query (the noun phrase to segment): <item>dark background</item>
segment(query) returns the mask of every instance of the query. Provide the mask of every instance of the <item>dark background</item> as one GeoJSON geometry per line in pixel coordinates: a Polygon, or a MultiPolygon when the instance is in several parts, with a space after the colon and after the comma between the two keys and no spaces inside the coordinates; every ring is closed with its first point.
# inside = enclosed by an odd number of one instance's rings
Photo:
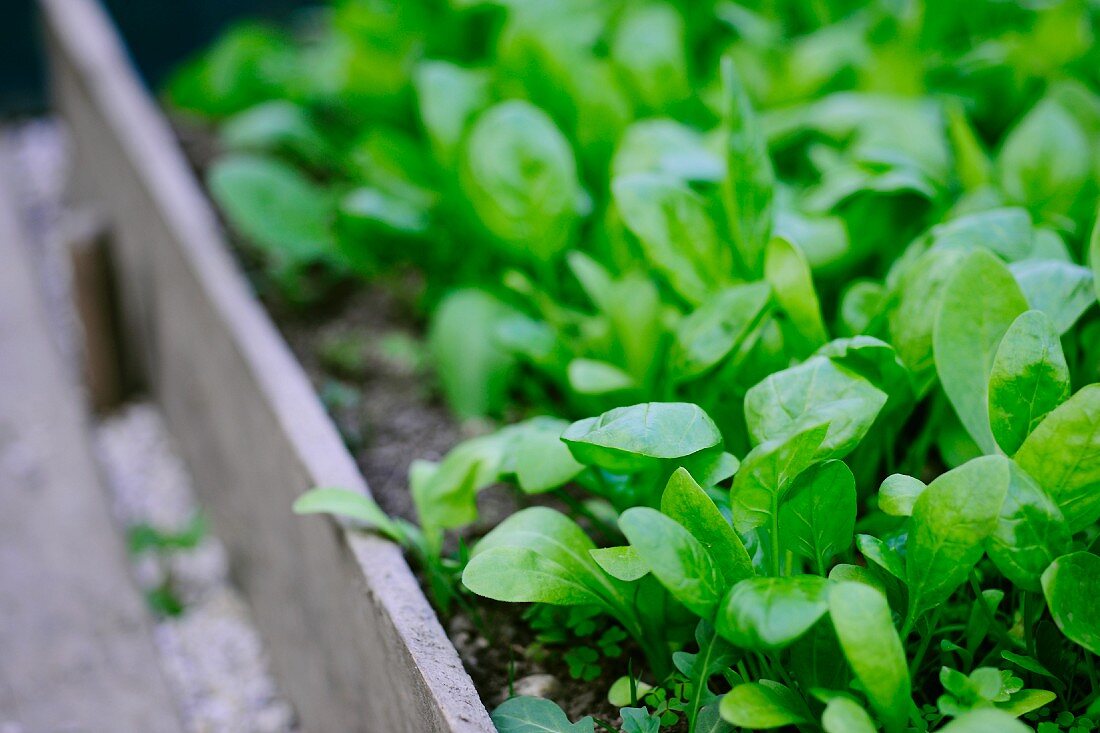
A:
{"type": "MultiPolygon", "coordinates": [[[[212,40],[225,25],[243,17],[261,17],[275,21],[284,20],[294,9],[307,4],[306,0],[101,0],[111,13],[147,83],[155,89],[179,62],[197,51],[212,40]]],[[[0,0],[0,115],[28,114],[43,111],[46,103],[43,66],[39,49],[39,34],[36,21],[37,9],[34,0],[0,0]]]]}

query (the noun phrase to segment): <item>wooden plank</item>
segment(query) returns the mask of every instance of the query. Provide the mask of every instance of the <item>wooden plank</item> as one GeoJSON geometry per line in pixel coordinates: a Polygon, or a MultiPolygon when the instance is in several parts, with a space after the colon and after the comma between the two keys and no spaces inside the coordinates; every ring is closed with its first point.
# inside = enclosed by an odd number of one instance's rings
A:
{"type": "Polygon", "coordinates": [[[0,292],[0,621],[0,729],[39,733],[70,730],[130,733],[179,733],[183,730],[161,674],[145,606],[129,575],[128,560],[107,508],[107,496],[97,481],[81,396],[53,347],[44,308],[32,288],[35,278],[16,218],[16,210],[3,184],[4,167],[0,165],[0,292]]]}
{"type": "Polygon", "coordinates": [[[55,104],[69,124],[78,174],[75,192],[108,215],[126,330],[123,342],[137,346],[126,355],[140,364],[179,444],[219,534],[229,548],[235,572],[271,654],[274,674],[295,705],[305,731],[405,731],[409,733],[493,731],[491,721],[458,657],[398,549],[380,539],[347,533],[325,518],[296,519],[288,509],[296,495],[316,484],[368,489],[303,372],[232,261],[214,215],[156,107],[140,85],[100,7],[91,0],[41,0],[46,25],[55,104]]]}

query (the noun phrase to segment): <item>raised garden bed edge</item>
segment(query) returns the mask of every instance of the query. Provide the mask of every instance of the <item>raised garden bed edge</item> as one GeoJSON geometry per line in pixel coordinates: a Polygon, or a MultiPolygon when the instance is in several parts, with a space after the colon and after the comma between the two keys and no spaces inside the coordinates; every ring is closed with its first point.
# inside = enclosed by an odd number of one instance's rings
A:
{"type": "Polygon", "coordinates": [[[54,109],[67,122],[72,166],[69,197],[76,205],[93,207],[106,223],[121,318],[121,355],[128,374],[136,375],[162,408],[217,532],[229,550],[235,577],[248,599],[280,686],[295,706],[303,731],[385,731],[474,733],[495,730],[471,680],[398,548],[380,539],[345,530],[327,518],[298,518],[289,511],[294,497],[314,485],[369,490],[303,371],[237,268],[216,217],[157,106],[142,85],[109,18],[95,0],[40,0],[54,109]]]}

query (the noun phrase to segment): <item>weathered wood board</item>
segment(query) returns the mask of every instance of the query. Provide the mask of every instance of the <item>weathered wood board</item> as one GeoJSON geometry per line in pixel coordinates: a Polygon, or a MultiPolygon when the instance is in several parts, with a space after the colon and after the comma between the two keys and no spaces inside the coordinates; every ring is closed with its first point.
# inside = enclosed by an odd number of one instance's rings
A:
{"type": "Polygon", "coordinates": [[[247,596],[280,685],[295,705],[305,731],[466,732],[494,730],[470,679],[397,547],[378,539],[349,533],[325,518],[301,519],[289,512],[293,498],[314,484],[368,489],[303,372],[235,266],[213,212],[152,99],[141,86],[104,12],[93,0],[40,0],[46,32],[55,107],[68,125],[74,156],[73,197],[98,208],[106,217],[120,292],[124,356],[130,368],[137,369],[162,407],[218,533],[229,549],[236,578],[247,596]]]}
{"type": "Polygon", "coordinates": [[[54,347],[43,304],[34,288],[37,281],[4,179],[5,168],[0,155],[0,330],[0,730],[46,733],[71,730],[92,733],[182,733],[182,726],[161,673],[148,613],[131,577],[123,543],[108,511],[108,496],[99,483],[80,393],[54,347]]]}

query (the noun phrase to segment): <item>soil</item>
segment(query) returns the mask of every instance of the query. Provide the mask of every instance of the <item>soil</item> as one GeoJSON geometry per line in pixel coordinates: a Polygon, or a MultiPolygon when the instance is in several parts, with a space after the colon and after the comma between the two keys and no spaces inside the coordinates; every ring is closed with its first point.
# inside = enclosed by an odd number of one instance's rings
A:
{"type": "MultiPolygon", "coordinates": [[[[441,401],[423,359],[423,322],[414,302],[421,287],[415,274],[406,273],[371,283],[349,284],[316,308],[293,307],[265,295],[264,272],[247,245],[228,232],[238,259],[287,341],[306,370],[363,473],[376,501],[390,514],[415,519],[407,478],[409,464],[416,459],[439,460],[455,443],[492,428],[484,423],[457,424],[441,401]]],[[[635,658],[634,669],[640,669],[641,654],[626,646],[622,658],[604,661],[597,679],[573,680],[564,656],[570,644],[550,648],[538,642],[537,633],[523,617],[526,606],[491,602],[478,598],[471,614],[461,610],[441,620],[489,710],[507,699],[510,690],[549,697],[562,706],[572,721],[589,714],[616,726],[619,712],[605,700],[610,684],[627,672],[627,656],[635,658]]],[[[479,521],[464,533],[464,540],[472,541],[522,506],[518,496],[506,487],[492,487],[479,495],[479,521]]],[[[175,130],[199,178],[218,153],[210,131],[177,121],[175,130]]]]}

